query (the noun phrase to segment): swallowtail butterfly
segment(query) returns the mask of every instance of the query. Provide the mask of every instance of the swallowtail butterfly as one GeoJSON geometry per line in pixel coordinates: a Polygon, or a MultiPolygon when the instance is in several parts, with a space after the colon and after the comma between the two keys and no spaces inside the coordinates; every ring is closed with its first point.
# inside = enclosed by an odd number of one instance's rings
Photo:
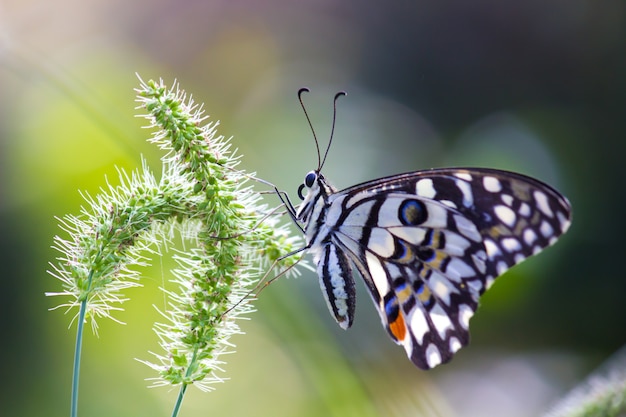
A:
{"type": "MultiPolygon", "coordinates": [[[[304,232],[306,245],[303,249],[313,254],[322,290],[331,313],[342,328],[346,329],[353,324],[355,309],[355,285],[352,271],[354,267],[365,283],[385,327],[393,341],[404,347],[410,360],[421,369],[429,369],[446,362],[469,341],[469,321],[478,306],[479,298],[501,274],[514,265],[554,243],[571,225],[571,208],[567,199],[552,187],[522,174],[487,168],[449,168],[415,171],[373,180],[338,191],[329,183],[321,172],[330,144],[322,160],[316,138],[319,167],[306,175],[297,195],[303,200],[297,209],[284,199],[292,217],[304,232]]],[[[298,96],[302,105],[301,93],[308,89],[301,89],[298,96]]]]}

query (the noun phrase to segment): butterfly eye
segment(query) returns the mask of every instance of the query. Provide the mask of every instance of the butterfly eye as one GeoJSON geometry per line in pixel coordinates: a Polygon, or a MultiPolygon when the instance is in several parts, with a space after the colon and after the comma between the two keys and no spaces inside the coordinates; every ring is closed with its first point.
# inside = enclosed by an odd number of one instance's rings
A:
{"type": "Polygon", "coordinates": [[[315,171],[310,171],[306,176],[304,181],[304,185],[308,188],[311,188],[317,178],[317,173],[316,175],[315,171]]]}

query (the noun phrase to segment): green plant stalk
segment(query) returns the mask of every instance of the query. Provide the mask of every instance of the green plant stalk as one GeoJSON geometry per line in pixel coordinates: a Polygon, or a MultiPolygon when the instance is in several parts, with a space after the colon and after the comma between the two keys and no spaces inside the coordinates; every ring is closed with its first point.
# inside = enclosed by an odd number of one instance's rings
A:
{"type": "MultiPolygon", "coordinates": [[[[153,386],[180,385],[180,392],[172,415],[178,415],[188,384],[204,390],[211,390],[211,384],[224,381],[215,374],[221,370],[220,354],[233,350],[227,338],[240,332],[235,319],[254,310],[248,302],[241,302],[262,276],[266,268],[280,257],[301,245],[299,238],[290,238],[286,228],[277,226],[278,216],[259,202],[261,196],[245,183],[254,176],[237,170],[238,159],[229,150],[228,140],[216,135],[216,123],[206,123],[202,111],[175,86],[169,89],[161,82],[148,81],[137,90],[140,107],[149,111],[145,116],[156,131],[150,141],[164,151],[162,177],[158,181],[144,161],[142,170],[130,175],[120,172],[120,186],[111,186],[96,197],[85,196],[89,207],[79,216],[67,215],[59,221],[69,238],[55,237],[55,248],[62,254],[49,272],[61,281],[64,291],[47,294],[69,297],[69,301],[60,305],[71,311],[78,307],[78,322],[73,375],[71,417],[77,417],[79,372],[84,326],[89,321],[95,333],[99,318],[112,318],[125,300],[123,293],[126,288],[139,286],[139,274],[133,267],[147,264],[146,253],[158,254],[158,249],[167,243],[172,230],[178,230],[187,238],[197,243],[197,248],[178,253],[173,257],[180,267],[172,271],[175,290],[165,290],[168,302],[162,314],[165,321],[154,326],[165,354],[155,354],[156,363],[141,360],[158,372],[153,386]]],[[[278,268],[286,268],[298,261],[298,257],[290,257],[278,262],[278,268]]]]}
{"type": "MultiPolygon", "coordinates": [[[[83,299],[80,304],[80,308],[78,318],[77,331],[75,345],[75,350],[73,366],[72,381],[70,416],[73,417],[77,417],[78,413],[78,394],[79,386],[80,370],[82,347],[82,342],[83,338],[85,317],[87,309],[87,300],[83,299]]],[[[93,273],[90,273],[88,281],[90,286],[93,277],[93,273]]]]}
{"type": "Polygon", "coordinates": [[[77,417],[79,380],[81,357],[84,322],[87,306],[87,301],[83,300],[80,305],[79,318],[77,329],[73,367],[72,389],[71,394],[71,398],[70,417],[77,417]]]}
{"type": "MultiPolygon", "coordinates": [[[[172,413],[172,417],[177,417],[185,395],[187,388],[190,385],[187,383],[182,383],[180,388],[174,408],[172,413]]],[[[197,356],[196,350],[192,359],[192,364],[195,363],[197,356]]],[[[191,372],[190,371],[193,367],[193,365],[188,368],[186,377],[189,377],[191,372]]]]}
{"type": "Polygon", "coordinates": [[[188,386],[188,384],[182,384],[180,388],[174,408],[172,413],[172,417],[174,417],[178,416],[186,390],[188,386]]]}

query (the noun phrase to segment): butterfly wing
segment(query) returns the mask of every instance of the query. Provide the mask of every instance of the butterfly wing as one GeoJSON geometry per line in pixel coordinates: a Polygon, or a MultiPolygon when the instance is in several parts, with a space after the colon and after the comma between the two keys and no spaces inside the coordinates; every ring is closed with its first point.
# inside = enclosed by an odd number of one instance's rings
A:
{"type": "Polygon", "coordinates": [[[544,183],[520,174],[488,169],[438,169],[397,175],[354,186],[330,195],[327,218],[335,219],[330,242],[354,264],[362,276],[377,307],[384,325],[395,342],[404,346],[410,359],[420,368],[427,369],[450,360],[456,351],[469,342],[469,320],[478,306],[479,296],[507,269],[555,242],[569,228],[571,211],[568,201],[559,193],[544,183]]]}

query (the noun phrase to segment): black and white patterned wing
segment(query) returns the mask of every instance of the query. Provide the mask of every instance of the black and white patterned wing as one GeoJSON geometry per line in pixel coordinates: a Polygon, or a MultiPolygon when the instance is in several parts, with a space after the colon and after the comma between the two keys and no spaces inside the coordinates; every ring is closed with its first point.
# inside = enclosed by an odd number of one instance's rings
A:
{"type": "Polygon", "coordinates": [[[546,184],[520,174],[488,169],[436,169],[393,176],[362,184],[330,195],[326,217],[334,222],[328,248],[353,262],[364,279],[380,314],[383,324],[395,342],[404,346],[410,359],[420,368],[427,369],[450,360],[454,353],[469,342],[469,320],[477,308],[480,295],[507,269],[555,242],[570,226],[571,208],[566,198],[546,184]]]}

